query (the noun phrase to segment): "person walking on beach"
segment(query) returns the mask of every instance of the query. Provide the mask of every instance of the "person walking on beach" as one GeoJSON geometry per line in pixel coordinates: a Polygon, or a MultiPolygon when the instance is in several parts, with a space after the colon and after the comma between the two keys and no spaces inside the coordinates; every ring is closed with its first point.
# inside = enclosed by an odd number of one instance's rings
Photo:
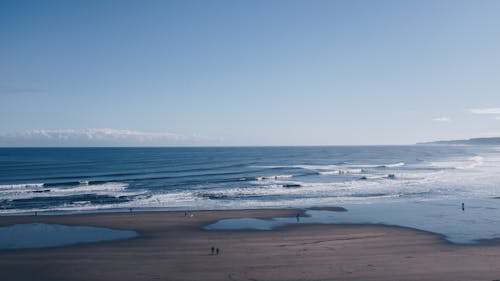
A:
{"type": "Polygon", "coordinates": [[[212,246],[211,249],[211,254],[213,255],[215,250],[214,246],[212,246]]]}
{"type": "Polygon", "coordinates": [[[297,213],[296,218],[297,222],[301,221],[300,220],[300,213],[297,213]]]}
{"type": "Polygon", "coordinates": [[[219,248],[216,248],[216,255],[219,255],[219,248]]]}
{"type": "Polygon", "coordinates": [[[462,201],[462,211],[465,211],[465,205],[462,201]]]}

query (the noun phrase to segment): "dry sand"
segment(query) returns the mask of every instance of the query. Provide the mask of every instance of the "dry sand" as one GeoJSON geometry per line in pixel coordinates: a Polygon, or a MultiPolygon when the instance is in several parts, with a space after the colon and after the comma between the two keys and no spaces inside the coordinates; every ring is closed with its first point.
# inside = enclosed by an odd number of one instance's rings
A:
{"type": "Polygon", "coordinates": [[[372,280],[490,280],[500,279],[500,245],[468,246],[453,245],[445,242],[440,236],[415,230],[387,226],[317,225],[294,226],[271,231],[203,231],[200,227],[221,218],[295,216],[297,210],[237,210],[233,211],[212,211],[194,212],[194,217],[185,217],[183,212],[149,212],[27,217],[0,217],[0,225],[34,222],[56,223],[70,225],[84,225],[137,230],[142,236],[130,240],[85,244],[59,248],[28,250],[0,251],[0,280],[121,280],[184,280],[188,281],[205,280],[372,280]],[[213,245],[222,249],[219,255],[211,255],[209,248],[213,245]]]}

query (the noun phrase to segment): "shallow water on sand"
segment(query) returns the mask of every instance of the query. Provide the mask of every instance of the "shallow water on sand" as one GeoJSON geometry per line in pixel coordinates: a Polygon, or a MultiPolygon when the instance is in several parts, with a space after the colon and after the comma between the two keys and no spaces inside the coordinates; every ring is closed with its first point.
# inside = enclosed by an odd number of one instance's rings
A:
{"type": "Polygon", "coordinates": [[[12,249],[43,248],[64,246],[81,243],[87,243],[94,242],[115,240],[132,238],[138,236],[137,232],[125,230],[115,230],[107,228],[83,226],[69,226],[54,224],[34,223],[28,224],[18,224],[4,227],[0,227],[0,249],[12,249]]]}
{"type": "Polygon", "coordinates": [[[500,199],[482,199],[480,200],[470,200],[465,202],[465,211],[461,207],[461,201],[451,200],[407,202],[376,204],[356,204],[346,205],[348,212],[338,212],[318,210],[306,210],[306,216],[301,216],[298,221],[295,217],[267,219],[244,218],[240,219],[227,219],[216,222],[205,227],[208,230],[237,230],[241,229],[254,230],[271,230],[278,227],[301,224],[377,224],[392,225],[417,229],[442,235],[450,242],[460,244],[476,244],[500,237],[500,199]]]}

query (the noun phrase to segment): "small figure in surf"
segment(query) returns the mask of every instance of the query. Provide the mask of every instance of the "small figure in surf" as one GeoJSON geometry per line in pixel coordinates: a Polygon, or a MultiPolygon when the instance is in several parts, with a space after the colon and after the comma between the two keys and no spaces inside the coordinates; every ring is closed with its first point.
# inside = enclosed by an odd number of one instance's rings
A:
{"type": "Polygon", "coordinates": [[[462,201],[462,211],[465,211],[465,205],[462,201]]]}
{"type": "Polygon", "coordinates": [[[297,222],[300,222],[300,213],[297,213],[296,218],[297,222]]]}

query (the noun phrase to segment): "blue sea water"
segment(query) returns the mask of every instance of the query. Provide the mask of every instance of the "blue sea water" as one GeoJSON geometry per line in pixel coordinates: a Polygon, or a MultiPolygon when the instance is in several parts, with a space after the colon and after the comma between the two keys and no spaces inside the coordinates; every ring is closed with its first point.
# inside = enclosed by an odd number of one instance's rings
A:
{"type": "Polygon", "coordinates": [[[50,213],[103,211],[135,209],[159,209],[176,210],[302,207],[353,204],[370,204],[388,202],[407,202],[452,199],[456,200],[500,197],[500,149],[490,146],[447,146],[415,145],[411,146],[356,146],[300,147],[142,148],[0,148],[0,214],[19,214],[37,211],[50,213]]]}

